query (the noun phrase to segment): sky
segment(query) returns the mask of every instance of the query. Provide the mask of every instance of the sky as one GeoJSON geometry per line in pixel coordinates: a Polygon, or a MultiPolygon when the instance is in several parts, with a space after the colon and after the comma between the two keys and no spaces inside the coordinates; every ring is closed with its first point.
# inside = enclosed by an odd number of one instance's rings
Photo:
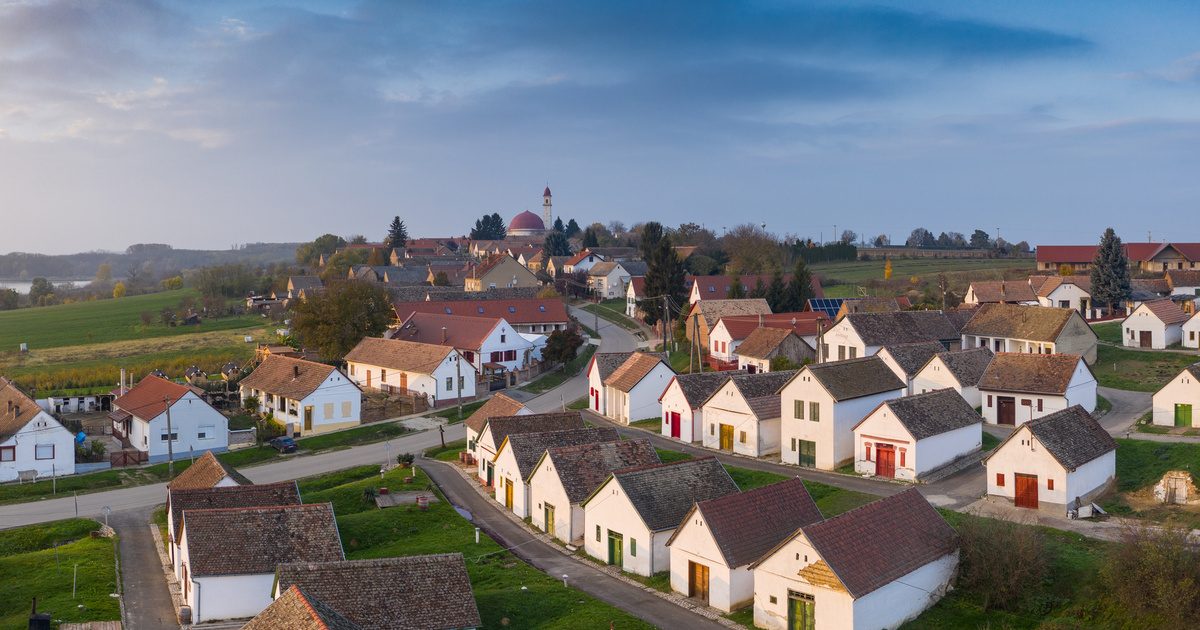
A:
{"type": "Polygon", "coordinates": [[[180,247],[222,249],[246,242],[304,241],[326,232],[382,238],[392,216],[400,215],[414,236],[462,235],[484,213],[539,212],[543,186],[553,188],[555,214],[582,222],[697,222],[718,231],[749,221],[777,234],[831,239],[835,228],[902,241],[914,227],[969,233],[976,228],[1032,243],[1093,243],[1110,224],[1127,240],[1200,241],[1200,4],[1189,2],[756,2],[684,1],[306,2],[0,1],[0,252],[70,253],[155,241],[180,247]]]}

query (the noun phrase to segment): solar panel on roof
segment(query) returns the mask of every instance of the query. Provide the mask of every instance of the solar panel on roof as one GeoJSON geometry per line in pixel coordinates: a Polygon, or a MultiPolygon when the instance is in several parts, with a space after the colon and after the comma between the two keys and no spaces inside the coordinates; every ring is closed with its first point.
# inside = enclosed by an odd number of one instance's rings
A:
{"type": "Polygon", "coordinates": [[[809,306],[812,311],[818,311],[823,312],[831,318],[835,317],[844,302],[844,298],[813,298],[809,300],[809,306]]]}

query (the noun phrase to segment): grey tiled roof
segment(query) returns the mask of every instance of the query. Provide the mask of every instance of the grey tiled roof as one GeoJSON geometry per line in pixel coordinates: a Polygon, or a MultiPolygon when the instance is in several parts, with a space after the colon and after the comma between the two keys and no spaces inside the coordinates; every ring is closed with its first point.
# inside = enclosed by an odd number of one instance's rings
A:
{"type": "Polygon", "coordinates": [[[612,353],[597,353],[592,357],[602,382],[606,379],[631,356],[634,352],[616,352],[612,353]]]}
{"type": "Polygon", "coordinates": [[[994,356],[993,352],[986,347],[977,347],[975,348],[939,353],[938,357],[950,372],[962,386],[967,387],[978,385],[994,356]]]}
{"type": "Polygon", "coordinates": [[[934,341],[927,341],[907,344],[897,344],[885,346],[881,351],[886,350],[909,378],[913,377],[933,356],[946,350],[941,343],[934,341]]]}
{"type": "Polygon", "coordinates": [[[952,389],[947,388],[921,394],[888,400],[884,405],[916,441],[972,425],[981,425],[982,418],[959,393],[952,389]]]}
{"type": "Polygon", "coordinates": [[[807,370],[830,394],[837,402],[906,388],[906,384],[900,380],[890,368],[877,355],[860,358],[806,366],[801,372],[807,370]]]}
{"type": "Polygon", "coordinates": [[[745,374],[745,371],[724,371],[722,372],[709,372],[678,374],[674,377],[690,407],[694,409],[698,408],[719,388],[723,385],[728,378],[734,374],[745,374]]]}
{"type": "Polygon", "coordinates": [[[492,439],[497,448],[501,445],[506,437],[522,433],[544,432],[586,428],[579,411],[575,411],[507,416],[495,416],[488,419],[485,427],[491,426],[492,439]]]}
{"type": "Polygon", "coordinates": [[[961,339],[958,329],[948,316],[940,311],[899,311],[897,312],[863,313],[852,313],[845,316],[864,343],[869,346],[881,346],[928,341],[948,342],[961,339]]]}
{"type": "Polygon", "coordinates": [[[602,484],[612,471],[661,463],[657,452],[647,438],[551,448],[548,454],[571,503],[579,503],[585,499],[602,484]]]}
{"type": "Polygon", "coordinates": [[[620,437],[615,428],[601,427],[555,431],[514,434],[508,436],[507,448],[511,450],[516,459],[519,473],[522,479],[527,479],[540,458],[550,448],[575,445],[592,445],[602,442],[618,441],[620,437]]]}
{"type": "Polygon", "coordinates": [[[327,606],[365,630],[440,630],[480,627],[481,621],[463,556],[458,553],[318,563],[292,563],[279,565],[277,580],[281,590],[297,585],[327,606]]]}
{"type": "Polygon", "coordinates": [[[651,531],[661,531],[676,528],[695,502],[721,497],[738,491],[737,486],[719,461],[711,457],[635,468],[614,472],[613,475],[640,516],[651,531]]]}
{"type": "Polygon", "coordinates": [[[731,376],[732,383],[746,400],[774,395],[797,374],[800,370],[785,370],[774,372],[763,372],[751,374],[739,373],[731,376]]]}
{"type": "Polygon", "coordinates": [[[179,542],[184,510],[292,505],[298,505],[302,502],[296,481],[287,481],[270,484],[226,486],[202,488],[171,488],[168,492],[168,496],[174,529],[171,533],[175,541],[179,542]]]}
{"type": "MultiPolygon", "coordinates": [[[[1058,462],[1071,471],[1117,448],[1112,437],[1088,412],[1078,405],[1068,408],[1023,424],[1058,462]]],[[[1019,429],[1006,440],[1005,444],[1018,433],[1019,429]]],[[[994,450],[993,454],[1000,451],[1002,445],[994,450]]]]}
{"type": "Polygon", "coordinates": [[[326,562],[343,560],[344,556],[331,503],[265,507],[187,510],[183,511],[184,528],[190,565],[189,572],[193,576],[269,574],[274,573],[278,565],[287,562],[326,562]]]}

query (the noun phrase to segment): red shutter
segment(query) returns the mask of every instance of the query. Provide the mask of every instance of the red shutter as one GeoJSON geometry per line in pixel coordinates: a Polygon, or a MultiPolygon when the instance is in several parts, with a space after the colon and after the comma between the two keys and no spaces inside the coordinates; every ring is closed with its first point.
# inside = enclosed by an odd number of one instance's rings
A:
{"type": "Polygon", "coordinates": [[[987,405],[989,408],[993,406],[993,400],[992,395],[988,395],[987,398],[987,405]]]}
{"type": "Polygon", "coordinates": [[[996,473],[996,486],[1001,487],[1005,487],[1005,477],[1003,473],[996,473]]]}
{"type": "Polygon", "coordinates": [[[1054,488],[1054,479],[1052,478],[1048,478],[1047,481],[1047,489],[1049,490],[1053,490],[1054,488]]]}
{"type": "Polygon", "coordinates": [[[872,461],[871,448],[871,443],[865,443],[865,457],[866,461],[872,461]]]}
{"type": "Polygon", "coordinates": [[[905,466],[906,452],[902,447],[899,451],[900,466],[903,467],[905,466]]]}

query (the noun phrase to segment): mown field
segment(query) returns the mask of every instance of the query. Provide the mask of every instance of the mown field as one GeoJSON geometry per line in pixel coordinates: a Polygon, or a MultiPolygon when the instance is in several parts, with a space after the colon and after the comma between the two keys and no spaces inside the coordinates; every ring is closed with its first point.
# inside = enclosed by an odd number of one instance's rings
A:
{"type": "Polygon", "coordinates": [[[1194,363],[1200,358],[1195,355],[1163,351],[1147,351],[1127,349],[1100,343],[1097,349],[1097,360],[1092,369],[1100,385],[1120,389],[1148,392],[1155,392],[1181,372],[1185,367],[1194,363]]]}
{"type": "Polygon", "coordinates": [[[100,523],[87,519],[70,519],[55,522],[0,531],[0,619],[0,628],[27,628],[32,598],[37,597],[39,612],[51,613],[53,619],[65,622],[108,621],[121,619],[118,600],[110,595],[117,592],[116,564],[114,550],[116,538],[91,538],[90,533],[100,528],[100,523]],[[76,596],[72,598],[72,583],[78,566],[76,596]]]}
{"type": "MultiPolygon", "coordinates": [[[[1000,271],[1012,269],[1035,272],[1035,262],[1031,259],[896,259],[892,261],[892,278],[922,277],[943,272],[975,272],[1000,271]]],[[[810,265],[810,271],[823,277],[846,283],[858,283],[870,280],[884,280],[885,261],[880,260],[820,263],[810,265]]]]}

